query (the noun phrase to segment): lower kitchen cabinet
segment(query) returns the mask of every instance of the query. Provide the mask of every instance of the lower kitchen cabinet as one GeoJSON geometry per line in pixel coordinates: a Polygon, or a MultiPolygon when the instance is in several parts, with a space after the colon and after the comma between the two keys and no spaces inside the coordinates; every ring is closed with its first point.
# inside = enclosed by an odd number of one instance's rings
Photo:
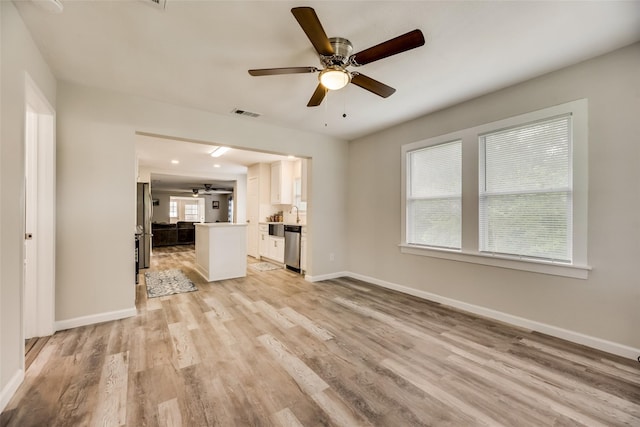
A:
{"type": "Polygon", "coordinates": [[[285,246],[284,237],[274,236],[268,236],[269,247],[268,248],[268,256],[269,258],[281,263],[284,263],[284,258],[285,246]]]}
{"type": "Polygon", "coordinates": [[[259,229],[259,257],[269,257],[269,242],[268,225],[260,224],[259,229]]]}

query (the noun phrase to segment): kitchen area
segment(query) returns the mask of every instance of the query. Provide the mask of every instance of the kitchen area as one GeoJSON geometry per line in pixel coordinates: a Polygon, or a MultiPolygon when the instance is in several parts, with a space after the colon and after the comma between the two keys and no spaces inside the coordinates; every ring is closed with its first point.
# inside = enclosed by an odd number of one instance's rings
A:
{"type": "MultiPolygon", "coordinates": [[[[146,138],[141,140],[141,158],[161,150],[163,159],[156,164],[146,158],[138,173],[138,228],[136,236],[138,247],[138,268],[147,268],[149,256],[155,249],[195,246],[196,261],[207,280],[220,280],[216,271],[221,273],[220,266],[215,266],[216,262],[238,257],[224,251],[218,252],[211,246],[207,252],[198,243],[198,234],[202,243],[209,236],[209,243],[221,240],[220,233],[239,233],[243,237],[233,237],[233,241],[243,240],[244,266],[263,262],[270,268],[282,268],[303,275],[307,272],[307,204],[310,199],[308,179],[310,175],[311,159],[276,154],[252,152],[238,149],[227,149],[223,157],[214,157],[210,146],[146,138]],[[207,176],[204,172],[199,178],[189,177],[189,171],[196,171],[200,162],[211,168],[211,163],[205,157],[213,157],[225,174],[207,176]],[[170,159],[180,159],[171,161],[177,171],[184,171],[184,176],[165,173],[160,168],[170,159]],[[197,214],[189,211],[197,208],[197,214]]],[[[239,274],[240,263],[233,274],[239,274]]]]}
{"type": "Polygon", "coordinates": [[[248,255],[260,260],[265,260],[303,275],[307,269],[307,223],[308,179],[310,163],[309,159],[288,159],[269,163],[261,163],[252,165],[248,168],[247,187],[248,255]]]}

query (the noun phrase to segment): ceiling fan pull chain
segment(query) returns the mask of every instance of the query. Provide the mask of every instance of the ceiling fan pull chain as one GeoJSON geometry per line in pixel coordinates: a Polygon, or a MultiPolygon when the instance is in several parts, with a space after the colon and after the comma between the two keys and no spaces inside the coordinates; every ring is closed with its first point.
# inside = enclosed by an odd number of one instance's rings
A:
{"type": "Polygon", "coordinates": [[[325,88],[325,93],[324,112],[324,126],[327,127],[328,108],[329,100],[329,90],[325,88]]]}
{"type": "Polygon", "coordinates": [[[346,110],[347,97],[343,94],[343,112],[342,117],[345,118],[347,117],[346,110]]]}

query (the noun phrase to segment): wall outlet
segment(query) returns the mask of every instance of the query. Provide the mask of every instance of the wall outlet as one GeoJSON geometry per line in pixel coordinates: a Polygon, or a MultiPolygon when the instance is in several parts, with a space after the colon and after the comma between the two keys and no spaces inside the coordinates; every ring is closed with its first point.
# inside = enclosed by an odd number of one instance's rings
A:
{"type": "Polygon", "coordinates": [[[329,261],[331,262],[335,261],[335,255],[334,253],[330,253],[329,256],[329,261]]]}

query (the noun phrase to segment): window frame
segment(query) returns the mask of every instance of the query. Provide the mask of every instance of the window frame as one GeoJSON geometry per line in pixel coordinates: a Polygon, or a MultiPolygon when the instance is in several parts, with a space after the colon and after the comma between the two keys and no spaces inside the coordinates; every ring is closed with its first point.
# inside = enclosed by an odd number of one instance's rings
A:
{"type": "Polygon", "coordinates": [[[549,261],[554,259],[549,253],[537,256],[532,254],[519,254],[508,252],[493,251],[488,247],[489,243],[487,224],[482,225],[482,209],[483,201],[506,196],[513,196],[563,194],[567,195],[568,203],[566,224],[568,228],[566,237],[567,253],[568,259],[559,259],[558,262],[570,264],[573,259],[572,237],[573,233],[573,175],[572,171],[573,157],[573,137],[572,133],[573,115],[568,113],[560,115],[501,129],[478,135],[479,141],[479,207],[479,252],[490,254],[496,253],[506,256],[520,256],[527,259],[538,259],[549,261]],[[487,139],[497,134],[525,129],[529,131],[534,127],[546,123],[561,121],[566,121],[568,137],[567,150],[568,159],[566,172],[567,181],[566,185],[542,189],[527,189],[521,188],[513,190],[491,191],[486,189],[487,176],[488,172],[487,139]]]}
{"type": "Polygon", "coordinates": [[[170,200],[169,205],[169,216],[170,220],[172,219],[176,219],[176,221],[179,217],[178,207],[178,203],[179,202],[170,200]],[[175,213],[175,215],[171,214],[175,213]]]}
{"type": "Polygon", "coordinates": [[[173,223],[182,221],[195,222],[204,222],[205,217],[206,213],[205,198],[201,197],[194,198],[192,197],[170,196],[170,203],[175,202],[177,203],[178,217],[170,217],[170,222],[173,223]],[[198,206],[198,217],[196,220],[186,219],[186,215],[185,208],[188,205],[194,205],[198,206]]]}
{"type": "MultiPolygon", "coordinates": [[[[438,197],[434,196],[428,196],[419,197],[409,194],[413,178],[411,169],[408,166],[406,174],[406,187],[404,200],[405,204],[405,221],[406,226],[404,236],[407,243],[415,246],[427,248],[434,248],[448,250],[461,250],[462,230],[460,233],[460,248],[449,246],[442,246],[431,244],[409,243],[409,236],[412,222],[411,218],[409,205],[418,200],[431,200],[458,199],[457,195],[442,196],[438,197]]],[[[409,158],[412,154],[423,150],[447,146],[455,144],[460,146],[460,155],[462,155],[462,139],[454,139],[418,147],[406,151],[404,158],[407,165],[409,158]]],[[[462,183],[461,185],[459,199],[462,204],[462,183]]],[[[460,216],[462,216],[462,212],[460,209],[460,216]]],[[[462,166],[460,172],[462,175],[462,166]]]]}
{"type": "Polygon", "coordinates": [[[195,203],[191,202],[185,201],[183,206],[184,212],[183,217],[185,221],[192,222],[196,222],[200,220],[200,204],[196,201],[195,203]],[[193,210],[192,207],[195,207],[195,213],[187,211],[193,210]]]}
{"type": "Polygon", "coordinates": [[[401,238],[399,246],[401,253],[438,258],[574,278],[587,279],[591,268],[587,261],[588,174],[588,103],[586,99],[577,100],[450,133],[403,145],[401,151],[401,238]],[[480,252],[479,198],[480,136],[491,132],[550,118],[571,113],[571,131],[572,137],[571,168],[573,188],[573,233],[571,239],[573,258],[570,263],[480,252]],[[407,183],[408,177],[407,152],[457,139],[462,139],[462,246],[460,250],[420,246],[407,243],[407,183]]]}

